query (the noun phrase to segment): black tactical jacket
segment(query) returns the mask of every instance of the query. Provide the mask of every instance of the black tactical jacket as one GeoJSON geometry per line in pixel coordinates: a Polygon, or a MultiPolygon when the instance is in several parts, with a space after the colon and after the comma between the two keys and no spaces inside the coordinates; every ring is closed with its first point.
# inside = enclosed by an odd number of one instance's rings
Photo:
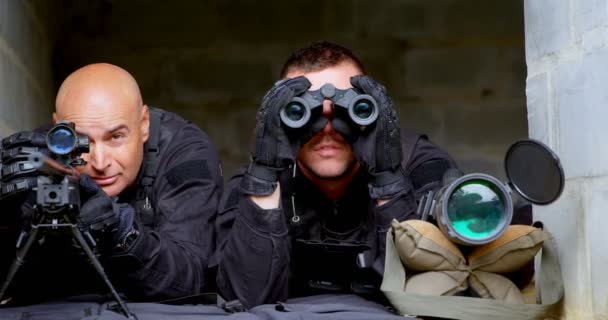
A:
{"type": "Polygon", "coordinates": [[[332,292],[351,292],[374,296],[379,294],[379,285],[384,267],[385,238],[392,219],[403,220],[416,218],[416,198],[430,189],[439,187],[444,171],[456,165],[449,155],[423,137],[402,130],[404,157],[401,167],[411,186],[409,190],[379,207],[368,195],[368,175],[363,168],[358,172],[342,198],[332,201],[323,196],[314,185],[297,170],[293,178],[293,169],[284,171],[280,178],[281,192],[281,201],[279,209],[263,210],[252,202],[250,198],[239,191],[239,186],[244,170],[232,178],[221,202],[217,221],[219,238],[217,283],[222,294],[228,299],[238,299],[247,307],[279,301],[284,301],[289,297],[332,292]]]}
{"type": "MultiPolygon", "coordinates": [[[[195,126],[175,114],[156,109],[162,115],[156,177],[152,186],[150,202],[155,211],[153,224],[143,225],[136,204],[138,191],[141,187],[142,174],[141,169],[136,186],[119,195],[119,201],[127,203],[136,208],[138,229],[142,232],[127,252],[116,252],[101,256],[100,260],[117,290],[126,294],[128,299],[135,300],[145,299],[153,301],[195,294],[207,289],[207,285],[215,286],[205,281],[208,261],[215,248],[214,222],[222,188],[222,179],[218,154],[207,135],[195,126]]],[[[80,249],[74,246],[70,235],[47,236],[45,243],[33,247],[25,264],[18,273],[9,295],[19,302],[34,302],[71,295],[90,293],[107,293],[108,291],[80,249]]],[[[9,265],[15,255],[15,238],[21,228],[21,223],[3,212],[0,225],[0,280],[4,279],[9,265]]]]}

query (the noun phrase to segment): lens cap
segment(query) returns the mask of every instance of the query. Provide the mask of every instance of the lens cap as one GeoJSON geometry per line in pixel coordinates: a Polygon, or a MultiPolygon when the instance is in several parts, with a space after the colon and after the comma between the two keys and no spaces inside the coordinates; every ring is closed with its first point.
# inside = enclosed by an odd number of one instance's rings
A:
{"type": "Polygon", "coordinates": [[[564,187],[565,181],[564,173],[559,159],[553,151],[541,142],[530,139],[525,139],[516,142],[510,146],[505,157],[505,166],[506,174],[513,189],[523,197],[534,204],[544,205],[549,204],[558,199],[562,192],[564,187]]]}

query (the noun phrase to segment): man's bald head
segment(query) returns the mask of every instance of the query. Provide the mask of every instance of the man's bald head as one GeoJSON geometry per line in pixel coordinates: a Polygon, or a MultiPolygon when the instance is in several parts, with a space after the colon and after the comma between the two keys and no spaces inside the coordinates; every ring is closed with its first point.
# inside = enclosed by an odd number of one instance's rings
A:
{"type": "Polygon", "coordinates": [[[88,65],[77,70],[68,76],[61,85],[56,98],[56,111],[59,116],[66,112],[71,113],[70,107],[79,107],[71,105],[70,101],[79,101],[83,99],[91,100],[96,99],[102,99],[104,95],[111,95],[129,102],[126,106],[143,106],[143,103],[139,87],[135,79],[125,70],[117,66],[105,63],[98,63],[88,65]]]}
{"type": "Polygon", "coordinates": [[[88,136],[90,143],[90,152],[82,156],[87,162],[86,166],[80,170],[90,175],[105,192],[111,196],[118,195],[135,182],[143,159],[143,146],[149,135],[149,112],[147,107],[143,104],[141,94],[136,81],[128,72],[121,68],[110,64],[100,63],[88,65],[75,71],[65,79],[60,88],[56,98],[56,111],[53,116],[55,122],[62,120],[75,123],[77,132],[88,136]]]}

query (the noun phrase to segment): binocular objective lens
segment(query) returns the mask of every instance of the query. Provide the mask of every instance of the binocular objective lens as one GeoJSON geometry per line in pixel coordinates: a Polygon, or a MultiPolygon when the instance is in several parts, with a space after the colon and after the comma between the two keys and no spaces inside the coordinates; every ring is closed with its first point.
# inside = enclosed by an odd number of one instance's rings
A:
{"type": "Polygon", "coordinates": [[[294,121],[300,121],[305,115],[306,110],[304,106],[300,103],[296,102],[292,102],[285,107],[285,114],[289,120],[294,121]]]}
{"type": "Polygon", "coordinates": [[[66,154],[71,153],[76,143],[76,136],[70,129],[58,127],[50,132],[48,138],[48,146],[50,150],[54,153],[59,154],[66,154]]]}
{"type": "Polygon", "coordinates": [[[373,105],[371,101],[365,100],[361,100],[356,103],[353,108],[353,112],[358,118],[363,119],[367,119],[371,117],[373,113],[373,105]]]}
{"type": "Polygon", "coordinates": [[[449,222],[455,231],[461,235],[473,239],[484,239],[492,236],[499,231],[505,217],[505,204],[496,186],[486,181],[480,180],[471,180],[465,182],[455,189],[449,198],[448,207],[448,214],[449,222]]]}

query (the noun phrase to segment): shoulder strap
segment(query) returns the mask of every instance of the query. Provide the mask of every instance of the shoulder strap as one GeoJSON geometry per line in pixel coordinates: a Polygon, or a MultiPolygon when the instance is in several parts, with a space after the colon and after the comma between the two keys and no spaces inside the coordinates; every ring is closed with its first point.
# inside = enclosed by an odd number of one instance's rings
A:
{"type": "Polygon", "coordinates": [[[384,276],[381,289],[391,303],[400,314],[405,315],[428,316],[455,319],[483,320],[487,319],[500,320],[517,320],[544,319],[548,318],[559,319],[561,314],[561,303],[564,293],[561,271],[553,238],[546,230],[547,238],[543,243],[540,273],[537,277],[537,285],[540,285],[540,296],[542,304],[509,304],[501,301],[486,299],[455,296],[428,296],[403,292],[406,276],[405,271],[397,254],[392,233],[389,229],[387,236],[384,276]]]}
{"type": "Polygon", "coordinates": [[[137,206],[139,210],[141,222],[147,226],[153,226],[155,221],[155,213],[150,200],[152,196],[152,188],[156,175],[158,164],[160,134],[160,130],[162,114],[157,108],[150,108],[150,126],[148,139],[144,146],[144,157],[142,165],[143,171],[140,186],[141,186],[137,196],[137,206]]]}

